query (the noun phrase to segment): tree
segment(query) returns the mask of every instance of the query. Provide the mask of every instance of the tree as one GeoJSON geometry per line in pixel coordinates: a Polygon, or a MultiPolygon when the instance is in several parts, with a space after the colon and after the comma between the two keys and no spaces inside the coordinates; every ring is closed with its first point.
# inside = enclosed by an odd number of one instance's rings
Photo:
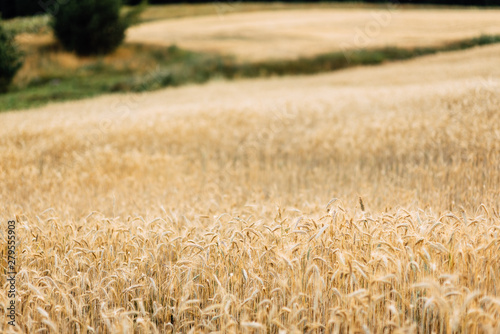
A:
{"type": "Polygon", "coordinates": [[[0,93],[4,93],[7,91],[10,84],[15,75],[22,65],[22,55],[14,43],[13,37],[3,29],[2,25],[0,23],[0,93]]]}
{"type": "Polygon", "coordinates": [[[47,0],[0,0],[0,11],[3,18],[11,18],[19,16],[29,16],[37,14],[43,14],[44,10],[40,4],[47,0]]]}
{"type": "Polygon", "coordinates": [[[115,50],[122,42],[125,36],[125,32],[131,22],[129,16],[120,16],[120,11],[122,4],[122,0],[80,0],[78,1],[69,1],[60,5],[59,9],[53,13],[52,25],[55,34],[65,49],[70,51],[74,51],[79,55],[85,55],[106,54],[115,50]]]}

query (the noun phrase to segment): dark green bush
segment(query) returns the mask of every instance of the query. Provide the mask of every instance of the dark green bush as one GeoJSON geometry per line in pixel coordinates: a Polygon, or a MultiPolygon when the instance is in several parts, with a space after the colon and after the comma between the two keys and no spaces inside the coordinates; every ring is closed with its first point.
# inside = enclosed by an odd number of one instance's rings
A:
{"type": "Polygon", "coordinates": [[[76,1],[69,1],[59,7],[59,10],[53,13],[52,25],[56,36],[66,50],[74,51],[79,55],[85,55],[106,54],[115,50],[122,42],[125,36],[125,32],[131,22],[129,16],[120,16],[120,9],[122,5],[122,0],[80,0],[76,1]]]}
{"type": "Polygon", "coordinates": [[[22,65],[21,54],[16,47],[14,43],[13,37],[8,34],[0,23],[0,93],[6,92],[11,82],[15,75],[22,65]]]}
{"type": "Polygon", "coordinates": [[[30,16],[38,14],[44,14],[45,11],[42,5],[49,0],[0,0],[0,11],[2,14],[2,18],[11,18],[19,16],[30,16]]]}

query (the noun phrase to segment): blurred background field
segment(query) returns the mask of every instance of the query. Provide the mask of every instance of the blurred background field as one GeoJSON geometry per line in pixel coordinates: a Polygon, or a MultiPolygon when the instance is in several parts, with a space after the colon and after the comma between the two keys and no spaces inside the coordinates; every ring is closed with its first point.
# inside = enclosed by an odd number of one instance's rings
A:
{"type": "Polygon", "coordinates": [[[500,10],[460,9],[433,9],[405,7],[401,5],[368,7],[360,6],[306,9],[294,9],[245,13],[234,13],[224,16],[217,15],[161,21],[142,24],[130,30],[128,36],[128,41],[168,45],[174,44],[190,50],[216,52],[220,54],[231,54],[240,59],[250,61],[272,59],[292,59],[348,49],[355,49],[391,46],[408,48],[440,45],[482,35],[494,35],[500,33],[500,10]]]}
{"type": "MultiPolygon", "coordinates": [[[[110,55],[80,57],[64,49],[53,36],[47,15],[9,19],[4,22],[4,29],[16,35],[16,41],[24,54],[23,66],[14,78],[10,93],[0,95],[0,110],[19,109],[42,105],[49,102],[84,98],[106,93],[151,90],[193,82],[201,83],[214,79],[319,73],[359,65],[371,65],[389,61],[405,59],[425,54],[460,49],[497,42],[500,38],[500,11],[496,9],[425,7],[410,5],[396,5],[349,3],[239,3],[223,3],[155,5],[148,6],[140,15],[135,25],[128,29],[125,43],[110,55]]],[[[122,10],[129,13],[130,7],[122,10]]]]}

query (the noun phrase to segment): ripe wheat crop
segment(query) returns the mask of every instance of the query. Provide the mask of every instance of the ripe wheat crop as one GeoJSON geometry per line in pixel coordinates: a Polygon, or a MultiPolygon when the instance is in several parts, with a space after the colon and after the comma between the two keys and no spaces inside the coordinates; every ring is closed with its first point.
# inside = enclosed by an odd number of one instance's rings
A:
{"type": "MultiPolygon", "coordinates": [[[[0,190],[2,223],[17,217],[17,328],[8,327],[5,314],[8,303],[5,276],[0,276],[0,330],[36,333],[206,333],[210,332],[287,333],[494,333],[500,330],[500,300],[497,286],[500,267],[500,209],[498,204],[500,184],[500,101],[498,77],[499,46],[426,57],[408,62],[309,77],[279,78],[208,83],[144,94],[106,96],[90,100],[52,105],[36,110],[0,114],[0,190]]],[[[6,244],[5,228],[1,228],[0,240],[6,244]]]]}

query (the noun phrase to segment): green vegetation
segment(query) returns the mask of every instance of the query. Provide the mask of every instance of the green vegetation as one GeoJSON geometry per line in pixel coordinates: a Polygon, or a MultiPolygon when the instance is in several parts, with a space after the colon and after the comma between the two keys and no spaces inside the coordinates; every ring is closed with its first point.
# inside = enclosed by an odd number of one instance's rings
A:
{"type": "Polygon", "coordinates": [[[58,2],[54,1],[36,0],[0,0],[0,11],[3,18],[11,18],[21,16],[27,16],[36,15],[45,12],[51,8],[49,7],[53,7],[53,4],[57,5],[58,2]]]}
{"type": "Polygon", "coordinates": [[[8,91],[9,86],[13,79],[15,75],[22,65],[22,55],[19,51],[14,43],[13,36],[4,30],[0,23],[0,93],[4,93],[8,91]]]}
{"type": "Polygon", "coordinates": [[[55,45],[43,46],[31,51],[35,58],[30,60],[33,67],[39,70],[35,73],[30,73],[30,78],[22,80],[7,94],[0,95],[0,110],[20,109],[43,105],[51,101],[64,101],[84,98],[106,93],[125,91],[140,91],[156,88],[152,83],[159,79],[160,84],[158,88],[169,84],[160,79],[162,70],[181,65],[184,60],[190,59],[194,62],[203,62],[200,58],[208,56],[181,50],[175,47],[165,48],[131,44],[126,44],[118,49],[115,53],[130,55],[122,60],[119,55],[103,56],[80,59],[76,57],[71,58],[81,62],[75,66],[71,64],[71,68],[66,68],[57,57],[51,63],[50,59],[59,54],[66,55],[60,46],[55,45]]]}
{"type": "MultiPolygon", "coordinates": [[[[83,98],[106,93],[147,91],[170,86],[177,86],[188,83],[203,83],[211,79],[222,78],[228,79],[287,75],[310,74],[337,70],[355,66],[374,65],[389,61],[397,61],[442,52],[460,50],[500,42],[500,36],[488,36],[487,35],[435,47],[425,47],[409,49],[390,47],[371,49],[353,50],[345,53],[339,52],[325,54],[314,57],[283,61],[266,61],[254,63],[239,63],[231,57],[187,51],[173,46],[167,48],[156,46],[137,45],[127,44],[117,51],[131,54],[130,59],[122,61],[101,57],[95,57],[70,72],[56,67],[49,68],[42,74],[23,85],[19,85],[8,94],[0,95],[0,110],[17,109],[41,105],[49,102],[83,98]]],[[[58,52],[48,49],[37,52],[43,57],[43,52],[58,52]]]]}
{"type": "Polygon", "coordinates": [[[374,65],[389,61],[404,60],[421,56],[444,52],[455,51],[485,45],[492,44],[500,42],[500,36],[482,35],[482,36],[450,43],[442,46],[432,47],[419,47],[408,49],[397,47],[386,47],[382,48],[350,50],[343,52],[337,52],[324,54],[309,58],[300,58],[296,60],[282,61],[269,61],[257,63],[228,66],[223,69],[225,76],[229,78],[238,77],[254,77],[259,76],[284,75],[311,74],[328,71],[332,71],[354,66],[363,65],[374,65]]]}
{"type": "Polygon", "coordinates": [[[79,55],[107,54],[115,50],[122,42],[125,36],[125,32],[130,24],[130,20],[125,16],[120,15],[120,12],[122,4],[121,0],[82,0],[78,1],[70,1],[60,6],[58,11],[54,12],[52,25],[55,35],[67,51],[74,51],[79,55]]]}
{"type": "Polygon", "coordinates": [[[26,17],[22,17],[6,20],[3,23],[5,30],[12,34],[16,35],[23,33],[40,33],[49,30],[50,15],[38,15],[40,16],[26,17]]]}

